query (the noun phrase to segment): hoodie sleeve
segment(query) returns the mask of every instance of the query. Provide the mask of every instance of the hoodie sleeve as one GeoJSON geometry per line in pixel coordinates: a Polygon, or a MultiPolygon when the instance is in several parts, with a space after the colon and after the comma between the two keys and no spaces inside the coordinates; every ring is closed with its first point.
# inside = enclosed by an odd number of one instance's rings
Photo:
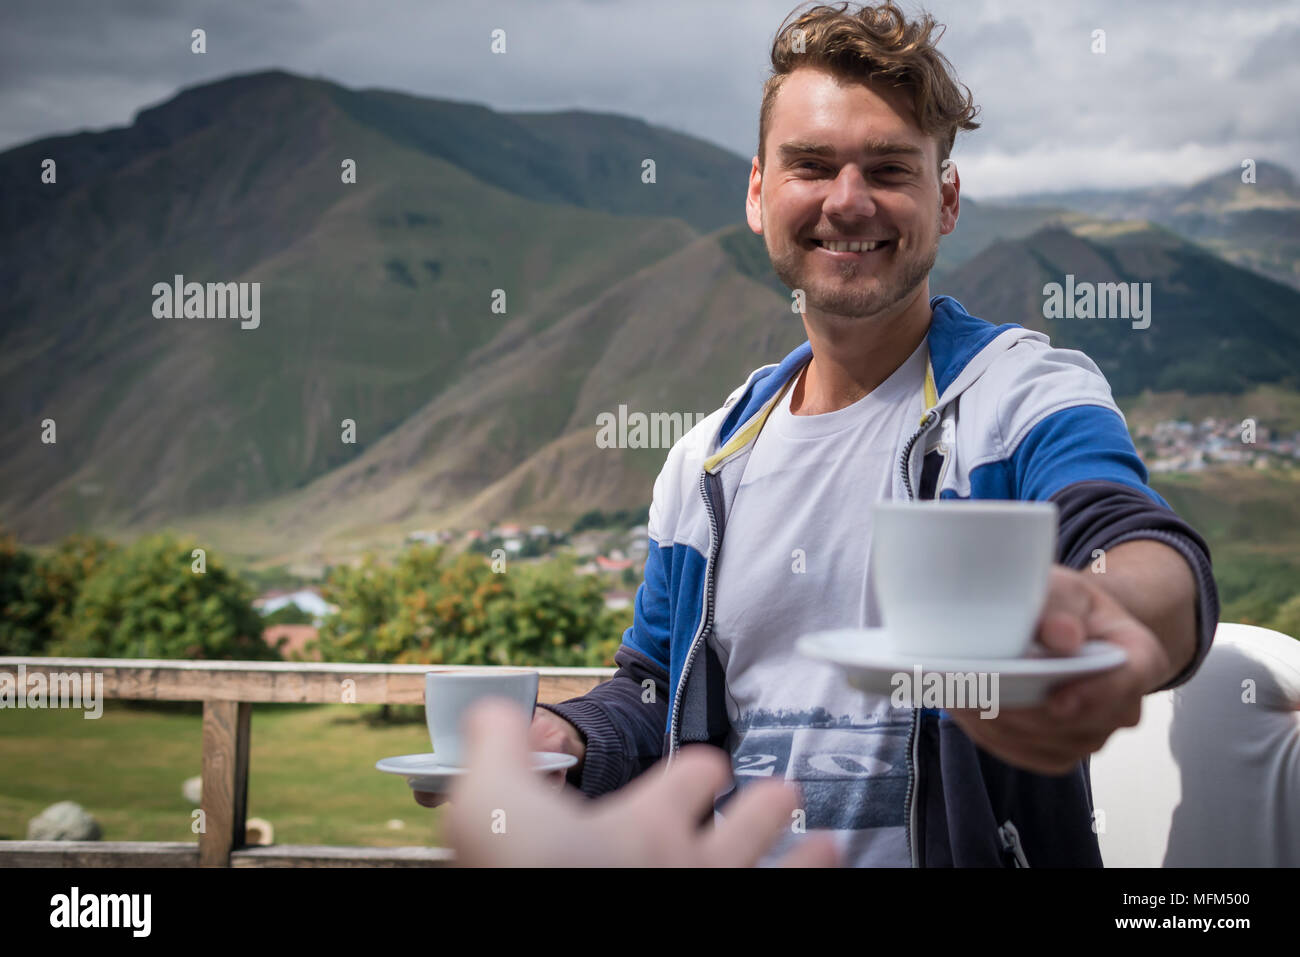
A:
{"type": "Polygon", "coordinates": [[[651,540],[643,584],[638,589],[634,609],[634,624],[624,635],[623,642],[614,658],[619,668],[614,677],[584,695],[556,705],[538,705],[556,713],[574,725],[584,738],[586,750],[581,768],[569,771],[568,782],[592,798],[620,787],[655,763],[661,756],[669,703],[668,672],[655,653],[661,647],[666,661],[669,609],[666,574],[659,547],[651,540]]]}
{"type": "Polygon", "coordinates": [[[1197,649],[1191,663],[1159,690],[1176,687],[1192,677],[1206,657],[1218,624],[1219,604],[1209,550],[1205,540],[1147,485],[1148,474],[1133,445],[1126,424],[1117,409],[1094,403],[1057,408],[1024,430],[1006,460],[1006,480],[1017,499],[1052,501],[1059,507],[1058,563],[1077,569],[1087,568],[1099,550],[1109,549],[1134,539],[1152,539],[1170,546],[1184,557],[1196,580],[1197,649]]]}
{"type": "Polygon", "coordinates": [[[585,756],[580,770],[570,770],[567,781],[589,797],[596,797],[620,787],[660,759],[666,714],[667,674],[624,645],[614,658],[619,668],[614,677],[583,696],[554,705],[538,704],[569,721],[578,729],[585,742],[585,756]],[[654,685],[656,699],[666,704],[658,709],[646,703],[648,684],[654,685]]]}

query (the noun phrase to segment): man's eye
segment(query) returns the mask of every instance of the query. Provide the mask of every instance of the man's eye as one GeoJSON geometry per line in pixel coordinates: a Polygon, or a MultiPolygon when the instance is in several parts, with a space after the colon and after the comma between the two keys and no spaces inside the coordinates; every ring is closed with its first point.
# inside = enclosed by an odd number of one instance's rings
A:
{"type": "Polygon", "coordinates": [[[814,167],[818,169],[825,169],[821,164],[814,161],[801,161],[796,168],[814,167]]]}

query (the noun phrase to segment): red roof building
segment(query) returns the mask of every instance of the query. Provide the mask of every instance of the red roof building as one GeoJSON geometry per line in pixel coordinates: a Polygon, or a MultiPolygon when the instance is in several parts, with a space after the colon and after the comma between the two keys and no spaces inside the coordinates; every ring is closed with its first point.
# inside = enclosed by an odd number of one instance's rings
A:
{"type": "Polygon", "coordinates": [[[318,635],[318,629],[310,625],[280,624],[263,629],[263,640],[274,649],[280,640],[284,638],[284,643],[280,650],[281,657],[285,660],[322,660],[319,651],[307,652],[306,647],[307,643],[316,639],[318,635]]]}

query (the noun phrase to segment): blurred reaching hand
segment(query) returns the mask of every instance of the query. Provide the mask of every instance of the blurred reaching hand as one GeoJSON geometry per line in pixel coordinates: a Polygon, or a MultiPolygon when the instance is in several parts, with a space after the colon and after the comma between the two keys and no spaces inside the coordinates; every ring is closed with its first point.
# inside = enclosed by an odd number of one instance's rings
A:
{"type": "MultiPolygon", "coordinates": [[[[707,745],[684,748],[669,768],[662,761],[616,792],[591,802],[558,789],[530,767],[528,723],[508,702],[486,700],[469,711],[464,721],[469,771],[454,783],[444,821],[449,845],[456,851],[458,864],[473,866],[707,866],[730,867],[753,866],[786,832],[801,798],[797,789],[782,782],[764,781],[748,785],[728,804],[726,816],[715,825],[699,823],[712,815],[713,801],[732,779],[726,754],[707,745]]],[[[780,861],[781,866],[836,866],[839,857],[829,834],[810,834],[780,861]]]]}

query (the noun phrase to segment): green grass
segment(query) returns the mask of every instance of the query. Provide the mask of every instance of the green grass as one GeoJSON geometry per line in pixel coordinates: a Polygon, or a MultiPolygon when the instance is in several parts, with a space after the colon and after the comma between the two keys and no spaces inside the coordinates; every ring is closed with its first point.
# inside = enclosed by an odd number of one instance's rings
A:
{"type": "Polygon", "coordinates": [[[1300,469],[1258,471],[1239,467],[1222,467],[1195,473],[1154,475],[1153,486],[1176,511],[1204,536],[1210,548],[1221,602],[1220,620],[1269,626],[1282,603],[1300,592],[1300,469]]]}
{"type": "MultiPolygon", "coordinates": [[[[191,829],[191,807],[180,794],[183,780],[201,773],[201,714],[145,710],[110,700],[99,720],[87,720],[75,710],[5,710],[0,716],[0,839],[26,840],[27,822],[55,801],[75,800],[100,822],[103,841],[198,841],[191,829]]],[[[431,750],[424,722],[375,724],[376,706],[322,705],[257,705],[253,706],[248,816],[270,820],[276,843],[377,846],[438,845],[440,810],[418,806],[404,780],[374,770],[374,763],[383,757],[431,750]],[[386,825],[391,818],[403,821],[406,827],[396,831],[386,825]]]]}

